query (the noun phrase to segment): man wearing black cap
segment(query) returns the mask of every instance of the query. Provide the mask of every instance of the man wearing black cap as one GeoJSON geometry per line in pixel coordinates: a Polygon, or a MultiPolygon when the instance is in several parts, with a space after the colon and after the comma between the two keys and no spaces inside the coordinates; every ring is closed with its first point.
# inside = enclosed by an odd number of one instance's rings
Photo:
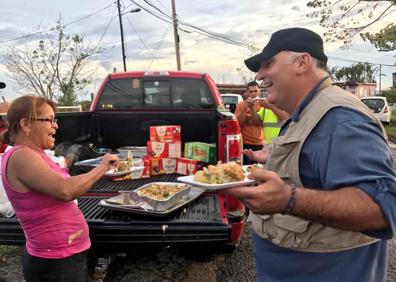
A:
{"type": "Polygon", "coordinates": [[[323,42],[320,36],[309,30],[301,28],[289,28],[275,32],[261,53],[245,60],[246,67],[257,73],[257,78],[267,84],[269,101],[290,114],[273,146],[265,165],[266,169],[255,169],[249,177],[258,181],[259,186],[229,188],[223,191],[241,199],[252,212],[253,239],[255,252],[258,281],[385,281],[387,265],[387,239],[391,239],[396,228],[396,179],[385,131],[381,124],[356,97],[333,85],[327,71],[327,59],[323,49],[323,42]]]}

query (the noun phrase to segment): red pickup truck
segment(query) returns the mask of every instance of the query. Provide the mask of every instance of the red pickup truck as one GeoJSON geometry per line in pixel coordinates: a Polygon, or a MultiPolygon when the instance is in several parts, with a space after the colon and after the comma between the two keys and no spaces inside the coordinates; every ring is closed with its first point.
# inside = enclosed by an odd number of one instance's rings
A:
{"type": "MultiPolygon", "coordinates": [[[[149,127],[157,125],[181,125],[181,142],[203,142],[216,144],[218,162],[241,161],[241,140],[240,129],[234,115],[225,109],[217,87],[208,74],[181,71],[149,72],[140,71],[109,74],[102,83],[93,101],[89,112],[57,113],[59,128],[56,135],[57,147],[62,146],[66,143],[81,146],[81,148],[106,148],[114,151],[123,146],[145,146],[149,138],[149,127]]],[[[179,174],[164,174],[147,178],[117,182],[105,177],[97,182],[87,194],[77,200],[89,225],[91,239],[94,245],[122,245],[140,243],[188,244],[193,243],[208,243],[225,244],[235,247],[240,240],[246,218],[244,206],[237,200],[226,196],[220,192],[207,192],[181,209],[161,217],[143,214],[138,214],[112,210],[98,205],[101,200],[117,195],[121,191],[133,190],[145,184],[156,181],[175,182],[179,174]]],[[[0,244],[24,244],[24,236],[16,218],[8,218],[0,217],[0,244]]],[[[70,164],[70,174],[82,173],[87,168],[70,164]]],[[[82,161],[81,154],[73,160],[82,161]]]]}

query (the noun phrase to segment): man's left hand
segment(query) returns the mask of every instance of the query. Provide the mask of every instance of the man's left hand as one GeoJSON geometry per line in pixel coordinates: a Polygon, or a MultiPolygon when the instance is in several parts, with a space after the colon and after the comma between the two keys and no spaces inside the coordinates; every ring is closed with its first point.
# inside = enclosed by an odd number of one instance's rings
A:
{"type": "Polygon", "coordinates": [[[256,186],[247,186],[228,188],[223,190],[223,192],[231,195],[242,201],[250,210],[256,214],[270,214],[279,213],[285,210],[288,204],[289,199],[291,195],[291,187],[287,184],[274,172],[263,169],[256,169],[248,175],[248,178],[256,180],[259,184],[256,186]]]}

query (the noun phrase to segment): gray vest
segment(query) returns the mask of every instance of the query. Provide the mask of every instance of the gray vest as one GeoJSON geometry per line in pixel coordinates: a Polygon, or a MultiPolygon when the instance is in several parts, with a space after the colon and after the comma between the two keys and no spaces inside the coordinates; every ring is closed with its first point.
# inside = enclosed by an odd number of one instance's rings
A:
{"type": "MultiPolygon", "coordinates": [[[[382,129],[385,137],[387,136],[381,123],[372,114],[369,109],[354,96],[336,86],[331,86],[331,80],[327,79],[321,86],[320,90],[309,104],[305,108],[301,113],[299,122],[290,122],[285,135],[281,136],[274,140],[272,152],[266,165],[267,169],[278,173],[281,178],[287,183],[294,182],[297,187],[302,187],[299,171],[299,159],[300,153],[306,139],[315,126],[328,111],[333,108],[338,106],[347,107],[360,111],[375,120],[382,129]]],[[[258,235],[273,242],[275,244],[282,247],[303,251],[312,252],[332,252],[350,249],[375,243],[378,239],[367,236],[360,232],[350,231],[340,229],[318,223],[299,217],[291,215],[284,215],[278,214],[261,216],[253,214],[252,219],[253,228],[258,235]]]]}

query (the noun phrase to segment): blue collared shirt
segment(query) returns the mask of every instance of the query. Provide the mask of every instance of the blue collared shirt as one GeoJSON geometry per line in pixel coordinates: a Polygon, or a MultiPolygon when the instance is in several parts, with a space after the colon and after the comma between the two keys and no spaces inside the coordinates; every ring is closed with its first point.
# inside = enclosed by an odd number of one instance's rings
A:
{"type": "MultiPolygon", "coordinates": [[[[337,107],[332,109],[325,115],[306,139],[301,152],[299,162],[300,176],[303,186],[323,190],[332,190],[348,186],[354,186],[366,192],[381,208],[389,226],[385,229],[364,232],[381,240],[376,243],[346,251],[331,253],[311,253],[292,251],[274,245],[268,241],[255,237],[255,247],[260,249],[260,254],[256,252],[256,257],[259,269],[259,278],[264,277],[263,281],[384,281],[387,267],[387,248],[386,239],[390,239],[395,232],[396,218],[396,177],[390,151],[380,129],[376,123],[362,113],[346,107],[337,107]],[[285,271],[280,270],[279,265],[283,265],[285,271]]],[[[295,122],[299,121],[300,113],[316,94],[314,88],[289,118],[295,122]]],[[[287,129],[288,121],[281,130],[282,135],[287,129]]]]}

